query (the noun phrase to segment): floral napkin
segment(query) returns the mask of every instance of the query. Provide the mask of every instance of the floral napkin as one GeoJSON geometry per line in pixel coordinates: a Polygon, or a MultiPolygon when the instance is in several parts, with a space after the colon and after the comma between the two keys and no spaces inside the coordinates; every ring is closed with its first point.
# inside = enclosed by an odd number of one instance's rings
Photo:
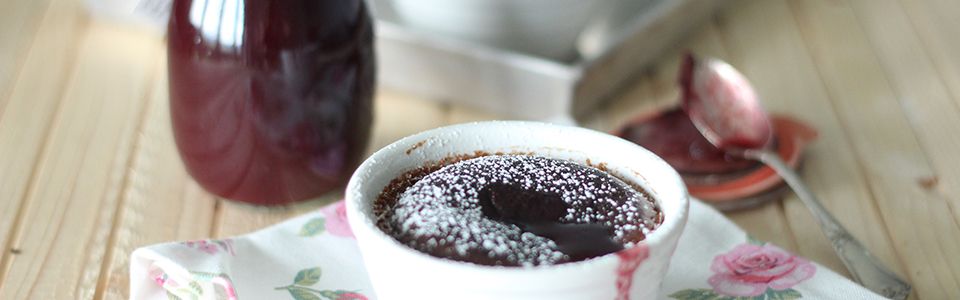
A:
{"type": "MultiPolygon", "coordinates": [[[[260,299],[331,300],[376,299],[362,262],[358,248],[345,218],[344,203],[340,201],[314,212],[250,234],[227,239],[178,242],[161,244],[140,248],[133,252],[131,262],[131,299],[260,299]]],[[[828,269],[769,244],[749,238],[746,233],[708,205],[695,200],[691,202],[689,222],[682,236],[661,290],[661,299],[884,299],[828,269]]]]}

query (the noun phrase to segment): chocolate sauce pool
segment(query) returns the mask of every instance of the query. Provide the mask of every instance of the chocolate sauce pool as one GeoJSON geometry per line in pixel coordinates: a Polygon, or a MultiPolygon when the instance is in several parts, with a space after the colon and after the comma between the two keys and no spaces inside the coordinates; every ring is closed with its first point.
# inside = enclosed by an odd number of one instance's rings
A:
{"type": "Polygon", "coordinates": [[[623,249],[623,245],[614,240],[614,228],[608,225],[597,223],[576,224],[578,223],[567,224],[559,222],[570,207],[559,194],[539,192],[528,190],[516,185],[498,184],[489,184],[481,190],[479,199],[484,217],[515,225],[523,231],[550,239],[556,244],[559,251],[569,256],[571,261],[582,260],[618,251],[623,249]]]}

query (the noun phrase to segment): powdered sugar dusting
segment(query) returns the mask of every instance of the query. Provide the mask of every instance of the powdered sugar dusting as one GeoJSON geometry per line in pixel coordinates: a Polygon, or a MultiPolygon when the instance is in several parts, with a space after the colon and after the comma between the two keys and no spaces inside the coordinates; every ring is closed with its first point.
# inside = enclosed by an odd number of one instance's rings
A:
{"type": "Polygon", "coordinates": [[[500,265],[540,265],[567,262],[571,258],[560,251],[552,240],[521,230],[518,226],[490,219],[483,215],[479,201],[480,190],[493,183],[512,185],[539,192],[559,194],[570,207],[559,222],[580,224],[597,223],[613,227],[615,240],[628,246],[641,240],[659,224],[659,210],[650,198],[619,179],[597,169],[566,161],[526,155],[496,155],[476,158],[449,165],[427,175],[415,183],[399,196],[392,212],[383,216],[382,229],[406,245],[432,255],[483,264],[500,265]]]}

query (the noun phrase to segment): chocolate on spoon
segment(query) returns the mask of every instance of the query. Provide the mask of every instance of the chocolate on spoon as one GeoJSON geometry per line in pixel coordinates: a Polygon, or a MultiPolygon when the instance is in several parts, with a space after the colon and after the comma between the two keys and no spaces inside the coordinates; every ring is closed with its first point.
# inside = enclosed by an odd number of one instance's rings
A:
{"type": "Polygon", "coordinates": [[[815,217],[840,258],[855,280],[874,292],[892,299],[906,299],[912,286],[884,266],[827,211],[816,197],[805,185],[797,174],[774,152],[768,149],[772,130],[766,113],[760,105],[755,92],[745,77],[730,65],[715,59],[698,60],[689,54],[685,57],[680,74],[680,82],[683,93],[682,106],[703,136],[718,148],[732,154],[759,161],[772,167],[795,192],[799,198],[815,217]]]}

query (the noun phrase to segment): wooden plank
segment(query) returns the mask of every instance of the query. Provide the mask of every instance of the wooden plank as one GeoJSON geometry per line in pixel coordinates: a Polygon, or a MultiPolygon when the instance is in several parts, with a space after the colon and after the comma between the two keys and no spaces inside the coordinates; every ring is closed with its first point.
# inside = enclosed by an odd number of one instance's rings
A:
{"type": "Polygon", "coordinates": [[[76,46],[85,29],[85,21],[81,18],[80,5],[70,0],[59,2],[48,10],[29,53],[25,56],[22,64],[23,72],[19,73],[17,83],[13,88],[4,109],[0,111],[0,185],[0,226],[0,257],[0,286],[6,285],[4,279],[14,249],[10,243],[10,236],[19,222],[23,206],[21,204],[32,177],[34,167],[46,141],[46,137],[62,96],[64,86],[73,67],[76,46]]]}
{"type": "MultiPolygon", "coordinates": [[[[954,1],[926,0],[922,1],[912,0],[902,0],[899,6],[906,14],[908,20],[913,27],[915,33],[919,38],[922,50],[930,58],[924,65],[931,65],[939,74],[939,83],[944,85],[956,105],[960,110],[960,54],[960,18],[957,18],[955,12],[960,11],[960,2],[954,1]]],[[[947,185],[948,194],[959,195],[952,183],[947,185]]],[[[953,205],[955,216],[960,216],[960,207],[953,205]]],[[[941,172],[956,171],[954,170],[941,170],[941,172]]],[[[951,144],[957,138],[951,138],[951,144]]],[[[933,147],[927,146],[928,151],[933,147]]],[[[953,197],[954,201],[958,197],[953,197]]]]}
{"type": "MultiPolygon", "coordinates": [[[[372,136],[368,154],[402,137],[418,132],[443,125],[446,119],[447,110],[445,105],[417,99],[398,92],[387,90],[379,90],[375,102],[375,117],[372,136]]],[[[228,201],[222,201],[217,217],[218,221],[215,230],[215,235],[219,237],[231,236],[251,232],[275,224],[304,213],[310,212],[324,205],[342,198],[342,191],[338,190],[322,196],[317,199],[292,205],[275,207],[261,207],[228,201]]]]}
{"type": "Polygon", "coordinates": [[[901,0],[900,9],[904,10],[908,16],[920,39],[924,51],[931,57],[934,66],[938,71],[940,78],[949,90],[955,103],[960,104],[960,54],[960,19],[957,14],[960,10],[960,1],[952,0],[901,0]]]}
{"type": "Polygon", "coordinates": [[[928,191],[919,181],[938,177],[916,135],[879,58],[870,43],[854,12],[846,2],[828,1],[791,2],[791,7],[798,21],[801,34],[807,45],[831,99],[863,168],[875,200],[892,239],[897,255],[901,260],[920,298],[939,299],[960,299],[960,280],[950,266],[956,266],[960,249],[960,229],[951,211],[949,199],[928,191]]]}
{"type": "MultiPolygon", "coordinates": [[[[865,1],[861,0],[850,1],[874,48],[910,124],[936,175],[931,178],[921,178],[917,182],[935,197],[939,197],[954,214],[943,221],[957,223],[960,218],[960,169],[956,159],[960,149],[960,136],[955,132],[960,126],[960,107],[951,97],[948,89],[937,70],[933,59],[928,55],[902,7],[896,0],[865,1]]],[[[948,262],[951,274],[955,279],[960,280],[960,259],[948,262]]],[[[960,236],[942,242],[955,244],[947,248],[960,248],[960,236]]],[[[953,38],[960,41],[960,35],[953,38]]]]}
{"type": "Polygon", "coordinates": [[[129,164],[134,140],[161,47],[157,39],[93,23],[79,48],[78,63],[67,86],[55,125],[48,137],[48,144],[39,163],[22,212],[22,224],[13,235],[13,246],[22,251],[9,262],[9,269],[0,292],[0,299],[87,299],[93,297],[129,164]]]}
{"type": "Polygon", "coordinates": [[[129,299],[129,256],[136,248],[163,242],[203,239],[210,237],[216,198],[203,190],[187,173],[176,150],[170,123],[166,68],[166,62],[162,61],[158,66],[142,130],[137,137],[133,151],[133,161],[128,171],[127,179],[107,255],[102,268],[96,299],[129,299]]]}
{"type": "MultiPolygon", "coordinates": [[[[721,20],[721,30],[725,43],[731,51],[731,61],[752,81],[766,108],[773,112],[786,114],[807,122],[819,130],[820,136],[810,147],[802,172],[806,184],[817,193],[826,207],[838,217],[843,224],[882,260],[898,271],[900,266],[883,226],[876,226],[883,223],[851,146],[828,97],[827,93],[800,36],[790,10],[784,1],[738,1],[736,13],[721,20]]],[[[848,274],[806,207],[791,194],[784,202],[785,213],[797,241],[798,253],[814,260],[841,274],[848,274]]]]}
{"type": "Polygon", "coordinates": [[[34,1],[0,1],[0,12],[3,12],[3,16],[0,20],[0,113],[2,113],[11,90],[29,49],[30,49],[34,39],[49,5],[51,0],[38,0],[34,1]]]}

